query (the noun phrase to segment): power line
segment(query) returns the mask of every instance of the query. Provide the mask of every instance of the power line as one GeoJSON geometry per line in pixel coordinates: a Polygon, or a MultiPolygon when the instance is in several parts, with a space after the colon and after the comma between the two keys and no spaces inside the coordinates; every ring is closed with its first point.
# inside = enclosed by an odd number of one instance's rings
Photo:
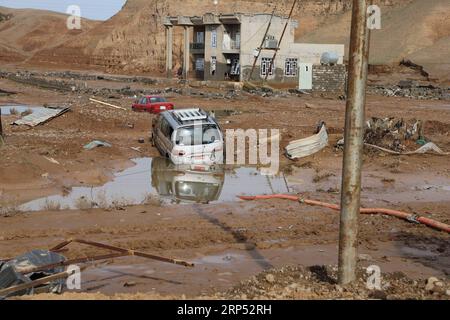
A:
{"type": "Polygon", "coordinates": [[[271,26],[272,20],[275,13],[276,7],[276,5],[272,12],[268,25],[262,40],[260,47],[258,48],[258,52],[254,59],[254,60],[251,71],[248,78],[248,81],[251,81],[251,78],[253,74],[254,70],[256,66],[257,61],[260,55],[269,30],[271,26]]]}
{"type": "Polygon", "coordinates": [[[283,38],[285,34],[286,30],[292,16],[297,0],[294,0],[293,4],[288,17],[287,19],[282,33],[278,44],[278,48],[275,51],[271,61],[270,66],[267,72],[266,71],[265,80],[263,81],[267,81],[268,75],[270,74],[273,67],[276,56],[277,56],[278,50],[280,50],[280,46],[283,38]]]}

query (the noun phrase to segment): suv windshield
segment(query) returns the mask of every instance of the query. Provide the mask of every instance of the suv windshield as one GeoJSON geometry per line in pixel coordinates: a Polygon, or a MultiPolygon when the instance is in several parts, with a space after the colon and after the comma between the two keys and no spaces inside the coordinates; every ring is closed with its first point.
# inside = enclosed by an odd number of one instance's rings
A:
{"type": "Polygon", "coordinates": [[[220,134],[218,129],[216,125],[210,124],[212,125],[204,125],[183,127],[178,129],[176,135],[176,145],[182,145],[187,146],[209,144],[214,143],[215,141],[220,139],[220,134]]]}
{"type": "Polygon", "coordinates": [[[162,97],[152,97],[151,99],[150,97],[150,102],[153,103],[166,102],[166,99],[162,97]]]}

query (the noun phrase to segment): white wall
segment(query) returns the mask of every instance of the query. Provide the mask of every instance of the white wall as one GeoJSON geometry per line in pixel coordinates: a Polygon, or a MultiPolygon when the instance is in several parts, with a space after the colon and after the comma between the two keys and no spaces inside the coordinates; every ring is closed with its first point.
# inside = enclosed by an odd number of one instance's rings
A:
{"type": "Polygon", "coordinates": [[[321,57],[323,53],[328,52],[332,52],[336,53],[339,57],[338,64],[343,64],[343,60],[345,52],[345,46],[342,44],[321,44],[299,43],[291,43],[289,50],[289,55],[294,56],[299,58],[299,62],[316,64],[320,64],[321,57]]]}
{"type": "MultiPolygon", "coordinates": [[[[254,15],[241,15],[241,65],[244,66],[252,65],[254,60],[253,51],[260,46],[268,25],[271,16],[267,14],[256,14],[254,15]]],[[[295,23],[291,21],[287,28],[280,46],[280,52],[288,52],[290,44],[294,42],[295,23]]],[[[286,20],[276,16],[274,16],[268,34],[274,36],[279,42],[286,20]]],[[[268,57],[272,57],[274,52],[274,51],[263,50],[260,56],[268,57]]]]}

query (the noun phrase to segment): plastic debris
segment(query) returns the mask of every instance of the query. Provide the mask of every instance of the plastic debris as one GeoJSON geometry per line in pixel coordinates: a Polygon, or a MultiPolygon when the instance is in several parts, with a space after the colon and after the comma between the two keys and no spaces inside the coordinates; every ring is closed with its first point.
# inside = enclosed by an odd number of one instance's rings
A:
{"type": "Polygon", "coordinates": [[[60,163],[58,161],[51,157],[44,156],[45,159],[54,164],[55,164],[59,165],[60,163]]]}
{"type": "Polygon", "coordinates": [[[71,268],[72,264],[91,263],[95,261],[105,260],[129,256],[135,256],[186,267],[194,267],[193,263],[182,260],[165,257],[97,242],[80,239],[70,239],[60,243],[48,251],[44,250],[35,250],[15,258],[0,260],[0,300],[12,296],[26,295],[45,292],[56,293],[61,293],[64,288],[66,283],[65,279],[86,268],[71,268]],[[76,243],[107,250],[114,253],[91,256],[86,256],[68,260],[63,256],[58,253],[62,250],[68,250],[67,246],[72,243],[76,243]]]}
{"type": "Polygon", "coordinates": [[[84,146],[84,149],[90,150],[95,148],[98,147],[112,147],[112,145],[106,142],[98,140],[95,140],[89,143],[84,146]]]}
{"type": "MultiPolygon", "coordinates": [[[[34,280],[58,273],[64,271],[64,267],[51,267],[46,270],[41,270],[38,272],[27,272],[30,270],[43,266],[60,263],[66,260],[65,257],[57,253],[39,249],[32,251],[0,264],[0,293],[4,289],[19,285],[30,283],[34,280]]],[[[34,294],[37,289],[40,291],[55,293],[62,292],[64,282],[59,279],[37,287],[31,287],[3,296],[0,295],[0,299],[15,295],[34,294]]]]}
{"type": "Polygon", "coordinates": [[[289,159],[302,158],[316,153],[324,148],[328,145],[328,136],[326,126],[322,125],[319,131],[319,133],[313,136],[306,138],[290,142],[288,146],[285,148],[286,154],[289,159]]]}

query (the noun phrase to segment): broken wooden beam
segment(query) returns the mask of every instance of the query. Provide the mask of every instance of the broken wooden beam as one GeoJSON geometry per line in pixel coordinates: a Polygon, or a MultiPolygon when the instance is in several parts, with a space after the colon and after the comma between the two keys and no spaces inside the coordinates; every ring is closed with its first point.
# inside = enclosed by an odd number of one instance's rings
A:
{"type": "Polygon", "coordinates": [[[80,239],[69,239],[59,244],[49,251],[54,251],[59,250],[63,248],[71,243],[78,243],[92,246],[104,249],[113,251],[120,252],[125,255],[142,257],[168,263],[189,267],[193,267],[195,264],[188,262],[182,260],[169,258],[150,254],[143,252],[135,250],[121,248],[119,247],[101,243],[80,239]]]}
{"type": "Polygon", "coordinates": [[[88,99],[92,102],[100,104],[114,108],[123,110],[127,110],[126,108],[115,105],[109,103],[94,99],[95,98],[93,98],[88,99]]]}

